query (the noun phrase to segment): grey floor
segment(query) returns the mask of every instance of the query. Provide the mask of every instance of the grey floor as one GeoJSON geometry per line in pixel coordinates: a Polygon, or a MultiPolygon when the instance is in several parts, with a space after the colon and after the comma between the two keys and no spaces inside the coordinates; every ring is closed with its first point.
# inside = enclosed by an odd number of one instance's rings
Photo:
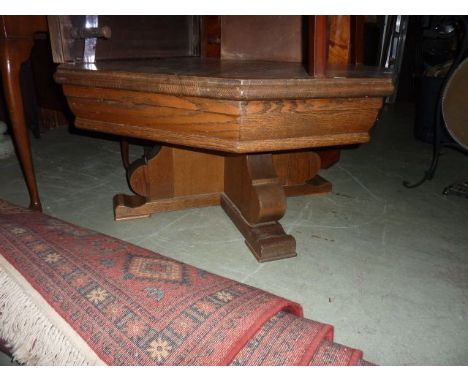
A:
{"type": "MultiPolygon", "coordinates": [[[[335,341],[362,349],[369,361],[384,365],[468,365],[468,199],[456,196],[444,196],[441,192],[446,185],[468,178],[468,157],[450,149],[441,159],[436,178],[416,189],[404,189],[402,180],[417,180],[429,164],[431,146],[413,139],[413,107],[409,104],[387,106],[373,132],[371,143],[343,151],[340,163],[321,174],[333,183],[333,193],[323,196],[288,198],[288,211],[282,222],[285,230],[297,237],[297,258],[262,264],[257,263],[246,247],[242,237],[219,206],[158,214],[147,219],[119,222],[113,220],[112,195],[128,190],[120,160],[118,143],[70,133],[66,128],[50,131],[32,143],[39,188],[45,213],[118,237],[204,269],[269,291],[297,301],[303,305],[306,317],[335,325],[335,341]]],[[[16,157],[0,160],[0,197],[23,206],[28,205],[28,196],[16,157]]]]}

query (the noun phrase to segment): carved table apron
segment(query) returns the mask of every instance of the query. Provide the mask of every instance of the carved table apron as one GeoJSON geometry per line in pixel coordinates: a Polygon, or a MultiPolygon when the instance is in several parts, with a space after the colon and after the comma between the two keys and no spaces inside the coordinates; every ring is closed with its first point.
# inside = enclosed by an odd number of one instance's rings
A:
{"type": "Polygon", "coordinates": [[[136,195],[115,195],[114,200],[115,219],[125,219],[148,216],[156,212],[220,204],[243,235],[249,248],[260,262],[296,256],[295,238],[285,233],[279,221],[286,212],[286,196],[330,192],[331,184],[317,175],[320,165],[320,155],[310,150],[315,148],[363,143],[369,141],[369,131],[378,117],[384,97],[392,93],[393,86],[391,77],[370,69],[328,71],[325,78],[310,77],[299,63],[285,63],[212,60],[196,58],[168,58],[164,59],[105,61],[94,64],[61,64],[54,78],[62,85],[71,109],[76,116],[76,126],[80,128],[153,141],[156,145],[147,149],[144,156],[130,165],[127,170],[129,184],[136,195]]]}

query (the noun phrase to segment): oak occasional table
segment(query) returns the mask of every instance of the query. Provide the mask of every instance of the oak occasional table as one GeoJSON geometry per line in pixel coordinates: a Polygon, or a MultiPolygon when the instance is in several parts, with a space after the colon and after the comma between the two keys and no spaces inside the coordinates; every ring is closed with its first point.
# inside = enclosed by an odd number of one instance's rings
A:
{"type": "Polygon", "coordinates": [[[286,196],[330,191],[330,184],[316,174],[320,167],[320,157],[309,149],[363,143],[369,141],[369,131],[377,119],[385,96],[393,91],[392,77],[365,67],[336,70],[329,68],[324,77],[310,77],[300,63],[223,60],[194,57],[135,60],[108,60],[91,64],[75,63],[60,65],[54,78],[62,85],[71,109],[76,117],[76,126],[83,129],[143,139],[155,142],[141,159],[131,164],[128,169],[129,184],[136,195],[116,195],[114,199],[115,219],[142,217],[155,212],[220,204],[245,238],[248,246],[259,262],[296,256],[294,237],[285,233],[279,221],[286,211],[286,196]]]}

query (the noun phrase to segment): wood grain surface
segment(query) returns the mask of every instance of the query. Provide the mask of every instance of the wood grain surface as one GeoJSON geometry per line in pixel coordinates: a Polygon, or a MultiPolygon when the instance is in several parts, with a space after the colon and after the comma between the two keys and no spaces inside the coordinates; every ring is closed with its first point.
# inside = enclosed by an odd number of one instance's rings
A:
{"type": "Polygon", "coordinates": [[[273,151],[362,143],[369,140],[368,132],[375,122],[382,104],[382,97],[355,97],[261,100],[230,100],[116,89],[70,85],[65,85],[64,90],[71,109],[76,116],[76,126],[86,129],[192,147],[238,153],[273,151]]]}
{"type": "Polygon", "coordinates": [[[393,92],[393,80],[391,74],[371,67],[330,67],[323,78],[310,77],[300,63],[206,59],[184,57],[182,58],[166,58],[147,60],[132,60],[104,61],[93,64],[63,64],[59,66],[55,77],[56,81],[64,85],[70,85],[127,90],[185,96],[197,96],[218,99],[245,100],[322,98],[375,96],[384,97],[393,92]]]}

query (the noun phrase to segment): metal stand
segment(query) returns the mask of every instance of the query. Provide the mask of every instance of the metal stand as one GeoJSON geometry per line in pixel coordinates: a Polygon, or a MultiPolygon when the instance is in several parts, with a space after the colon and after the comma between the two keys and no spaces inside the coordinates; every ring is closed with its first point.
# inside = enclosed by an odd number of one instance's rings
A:
{"type": "Polygon", "coordinates": [[[444,146],[439,137],[441,137],[440,130],[443,126],[443,122],[441,116],[441,97],[439,97],[437,108],[436,119],[436,125],[434,130],[433,141],[433,151],[431,163],[428,170],[426,171],[421,179],[413,184],[407,181],[403,181],[403,185],[407,188],[414,188],[419,186],[428,180],[432,180],[434,176],[442,150],[444,146]]]}
{"type": "MultiPolygon", "coordinates": [[[[407,181],[403,181],[403,185],[407,188],[414,188],[419,186],[428,180],[432,180],[434,176],[443,147],[451,147],[459,150],[464,151],[459,145],[453,142],[442,142],[442,130],[445,125],[445,123],[442,117],[442,95],[447,84],[452,74],[466,56],[468,51],[468,19],[462,15],[459,20],[463,31],[463,35],[458,54],[455,58],[446,76],[442,85],[437,105],[436,118],[433,140],[433,151],[431,163],[428,170],[426,171],[421,179],[413,184],[407,181]]],[[[444,191],[446,190],[453,186],[449,186],[444,191]]]]}

